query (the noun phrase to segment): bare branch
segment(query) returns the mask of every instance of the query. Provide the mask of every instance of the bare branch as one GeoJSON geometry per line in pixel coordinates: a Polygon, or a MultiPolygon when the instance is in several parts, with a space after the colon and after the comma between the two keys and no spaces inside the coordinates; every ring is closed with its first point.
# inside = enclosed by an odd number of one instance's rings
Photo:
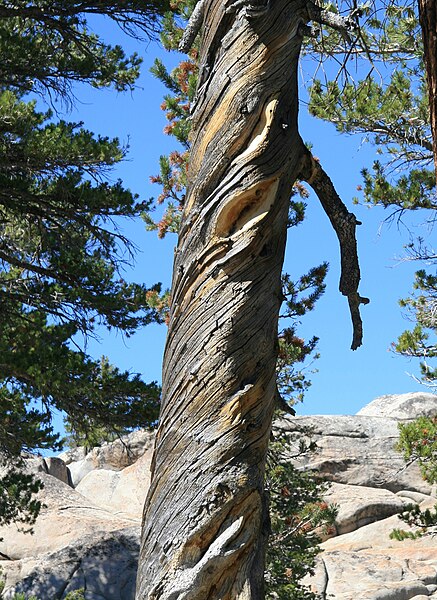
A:
{"type": "Polygon", "coordinates": [[[196,5],[193,11],[185,29],[183,35],[179,44],[179,52],[187,53],[193,45],[194,41],[202,26],[204,17],[204,11],[206,0],[199,0],[196,5]]]}
{"type": "Polygon", "coordinates": [[[355,350],[362,345],[362,322],[359,309],[360,304],[368,304],[370,299],[362,297],[357,293],[360,280],[360,273],[355,232],[357,225],[361,224],[356,218],[354,214],[350,213],[338,195],[331,180],[318,161],[314,159],[310,152],[305,148],[300,178],[308,183],[316,193],[337,235],[340,244],[341,262],[341,274],[339,286],[340,292],[348,298],[353,327],[353,337],[351,349],[355,350]]]}
{"type": "Polygon", "coordinates": [[[296,415],[296,412],[294,408],[288,404],[279,391],[277,387],[276,390],[276,407],[281,411],[291,415],[294,416],[296,415]]]}
{"type": "Polygon", "coordinates": [[[358,30],[358,25],[352,16],[347,17],[343,17],[336,13],[323,9],[312,1],[308,1],[307,6],[308,13],[310,20],[311,20],[317,23],[326,25],[340,32],[344,39],[350,43],[351,41],[349,34],[358,30]]]}

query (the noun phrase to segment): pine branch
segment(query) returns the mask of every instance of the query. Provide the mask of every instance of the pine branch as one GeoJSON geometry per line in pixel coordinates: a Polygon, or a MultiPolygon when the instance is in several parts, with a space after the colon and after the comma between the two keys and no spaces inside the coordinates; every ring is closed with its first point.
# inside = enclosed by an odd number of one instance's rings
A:
{"type": "Polygon", "coordinates": [[[362,345],[363,330],[359,307],[363,304],[368,304],[370,299],[359,296],[358,289],[360,278],[360,273],[355,232],[357,225],[361,224],[356,218],[354,214],[350,213],[338,195],[331,180],[320,164],[305,147],[300,178],[308,183],[316,193],[337,235],[340,244],[341,262],[341,274],[339,286],[340,292],[348,298],[349,305],[353,327],[353,337],[351,349],[355,350],[362,345]]]}

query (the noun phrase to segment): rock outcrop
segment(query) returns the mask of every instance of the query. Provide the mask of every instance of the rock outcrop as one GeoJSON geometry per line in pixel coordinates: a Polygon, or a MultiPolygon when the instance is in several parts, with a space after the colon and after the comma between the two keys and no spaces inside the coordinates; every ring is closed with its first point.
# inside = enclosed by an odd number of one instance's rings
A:
{"type": "Polygon", "coordinates": [[[303,468],[313,470],[328,480],[343,484],[376,488],[382,488],[395,492],[404,489],[408,489],[426,494],[431,493],[431,486],[423,480],[417,463],[406,466],[402,456],[394,447],[399,437],[398,426],[399,421],[395,418],[358,415],[353,416],[327,415],[305,417],[285,418],[278,423],[278,428],[290,435],[296,442],[303,437],[316,442],[318,450],[302,458],[298,464],[303,468]]]}
{"type": "Polygon", "coordinates": [[[93,449],[87,454],[83,448],[76,448],[63,453],[58,458],[62,459],[67,466],[70,474],[72,484],[75,488],[89,472],[98,470],[121,471],[137,462],[144,454],[150,454],[153,447],[153,436],[149,431],[139,430],[111,443],[106,443],[99,447],[93,449]]]}
{"type": "Polygon", "coordinates": [[[435,394],[419,392],[397,395],[385,395],[377,398],[362,408],[357,414],[360,416],[369,416],[389,418],[394,418],[400,420],[411,420],[421,416],[432,417],[436,415],[436,404],[437,400],[435,394]]]}
{"type": "Polygon", "coordinates": [[[83,535],[57,551],[39,554],[35,559],[27,558],[12,563],[7,570],[7,583],[3,598],[12,599],[16,590],[28,596],[35,596],[41,600],[55,600],[63,598],[71,591],[82,588],[86,590],[86,600],[133,600],[135,592],[135,584],[139,546],[139,526],[137,525],[108,532],[99,531],[83,535]],[[17,581],[16,585],[8,586],[9,581],[17,581]]]}
{"type": "MultiPolygon", "coordinates": [[[[425,508],[436,503],[435,491],[422,480],[417,465],[406,466],[394,448],[398,435],[398,422],[424,414],[437,416],[437,397],[431,394],[407,394],[378,398],[354,416],[321,416],[285,418],[276,425],[296,440],[304,436],[316,441],[318,450],[298,463],[299,467],[313,470],[332,482],[325,499],[339,508],[335,531],[322,545],[324,551],[319,557],[315,574],[305,582],[326,600],[420,600],[437,597],[437,544],[435,538],[429,537],[401,542],[390,539],[389,534],[395,527],[404,526],[396,515],[407,503],[416,502],[425,508]]],[[[20,532],[13,526],[0,529],[0,566],[6,579],[4,598],[9,600],[17,591],[35,595],[41,600],[63,600],[69,591],[84,587],[87,600],[133,600],[142,506],[150,480],[149,470],[154,436],[141,430],[113,444],[106,444],[87,453],[82,449],[69,451],[56,458],[27,458],[27,466],[42,479],[45,486],[41,496],[45,505],[31,535],[20,532]]]]}

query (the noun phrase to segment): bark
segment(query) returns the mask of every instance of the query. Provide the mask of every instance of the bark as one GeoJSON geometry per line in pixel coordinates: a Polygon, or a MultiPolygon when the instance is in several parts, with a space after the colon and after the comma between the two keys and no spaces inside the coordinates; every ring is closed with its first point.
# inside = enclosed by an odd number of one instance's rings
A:
{"type": "Polygon", "coordinates": [[[353,330],[351,349],[355,350],[362,345],[363,329],[359,308],[361,304],[368,304],[370,299],[359,296],[358,289],[360,278],[360,271],[358,259],[356,236],[356,226],[362,224],[356,218],[354,214],[349,212],[337,193],[331,180],[317,160],[313,158],[310,152],[306,151],[302,163],[302,167],[299,178],[309,183],[318,196],[323,208],[329,219],[337,235],[340,247],[341,265],[341,275],[339,285],[339,291],[348,298],[353,330]]]}
{"type": "MultiPolygon", "coordinates": [[[[277,324],[282,295],[280,278],[285,246],[288,208],[292,187],[303,166],[307,153],[299,136],[297,122],[297,66],[304,27],[310,19],[307,0],[276,0],[270,4],[205,0],[202,7],[203,31],[197,99],[194,114],[189,186],[174,264],[170,323],[163,368],[163,401],[152,469],[152,481],[145,507],[136,600],[258,600],[264,598],[263,579],[265,546],[269,527],[267,502],[264,490],[264,468],[276,393],[277,324]]],[[[197,14],[197,23],[186,36],[191,40],[200,21],[197,14]]]]}
{"type": "Polygon", "coordinates": [[[436,0],[419,0],[419,17],[421,26],[424,49],[424,56],[429,94],[430,118],[433,141],[433,151],[436,174],[437,176],[437,5],[436,0]]]}

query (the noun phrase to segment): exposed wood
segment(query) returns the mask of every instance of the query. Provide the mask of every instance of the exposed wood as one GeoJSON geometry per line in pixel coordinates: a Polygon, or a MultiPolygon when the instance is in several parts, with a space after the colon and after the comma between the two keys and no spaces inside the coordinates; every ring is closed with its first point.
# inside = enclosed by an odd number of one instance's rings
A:
{"type": "Polygon", "coordinates": [[[331,180],[322,167],[318,160],[314,159],[309,151],[303,148],[303,157],[300,178],[308,183],[315,191],[337,235],[340,244],[341,266],[341,274],[339,286],[340,292],[348,298],[353,328],[353,336],[351,349],[355,350],[362,345],[363,331],[362,322],[359,309],[360,304],[368,304],[370,299],[359,296],[358,289],[360,278],[360,273],[356,237],[356,228],[360,223],[356,218],[354,214],[349,212],[337,193],[331,180]]]}
{"type": "Polygon", "coordinates": [[[419,16],[422,34],[424,49],[424,58],[428,85],[429,95],[430,118],[433,141],[433,151],[436,174],[437,176],[437,4],[436,0],[419,0],[419,16]]]}
{"type": "MultiPolygon", "coordinates": [[[[205,0],[202,13],[203,35],[200,53],[200,70],[193,126],[189,185],[174,263],[170,321],[163,368],[163,402],[153,461],[151,486],[145,505],[136,600],[262,600],[265,545],[269,528],[267,502],[264,490],[264,466],[276,396],[277,322],[282,297],[281,280],[289,202],[293,185],[301,169],[303,145],[297,129],[297,67],[302,39],[302,28],[309,20],[307,0],[242,1],[205,0]]],[[[199,18],[186,40],[192,40],[199,22],[199,18]]]]}
{"type": "Polygon", "coordinates": [[[181,40],[179,44],[179,48],[180,52],[188,52],[193,44],[195,39],[201,28],[203,23],[206,0],[199,0],[196,5],[191,16],[186,28],[185,29],[181,40]]]}

